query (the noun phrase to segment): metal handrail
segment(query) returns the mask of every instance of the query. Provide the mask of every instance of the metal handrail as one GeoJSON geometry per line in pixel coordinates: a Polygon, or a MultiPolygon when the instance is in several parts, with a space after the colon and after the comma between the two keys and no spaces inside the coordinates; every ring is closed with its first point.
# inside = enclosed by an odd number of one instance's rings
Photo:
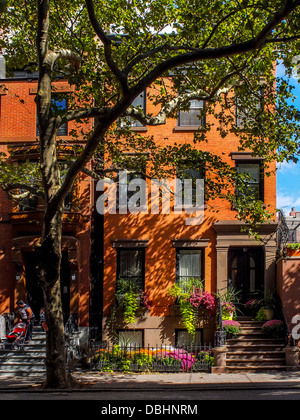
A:
{"type": "Polygon", "coordinates": [[[219,330],[215,331],[215,347],[221,347],[225,345],[226,343],[226,332],[224,329],[223,324],[223,320],[222,307],[221,300],[219,297],[217,300],[218,314],[218,318],[219,330]]]}

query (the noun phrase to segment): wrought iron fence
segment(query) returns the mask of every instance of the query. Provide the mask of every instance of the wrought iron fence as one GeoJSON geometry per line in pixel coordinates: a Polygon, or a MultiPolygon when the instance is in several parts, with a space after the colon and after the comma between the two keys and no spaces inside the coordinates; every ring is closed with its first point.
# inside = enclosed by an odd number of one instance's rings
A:
{"type": "Polygon", "coordinates": [[[122,348],[120,345],[104,345],[104,343],[90,343],[90,364],[91,369],[103,371],[141,372],[190,372],[209,371],[213,363],[213,354],[211,345],[197,346],[190,346],[178,348],[163,345],[154,347],[127,346],[122,348]]]}

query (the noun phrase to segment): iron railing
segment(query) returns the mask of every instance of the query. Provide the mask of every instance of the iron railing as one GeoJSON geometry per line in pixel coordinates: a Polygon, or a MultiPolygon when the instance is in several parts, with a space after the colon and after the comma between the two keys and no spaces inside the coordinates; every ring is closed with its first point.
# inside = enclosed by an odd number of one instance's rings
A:
{"type": "Polygon", "coordinates": [[[211,345],[195,346],[189,346],[178,348],[163,345],[152,347],[129,346],[112,345],[94,342],[90,344],[90,368],[94,370],[105,371],[140,372],[190,372],[209,371],[213,363],[213,354],[211,345]]]}
{"type": "Polygon", "coordinates": [[[219,298],[217,299],[218,313],[218,321],[219,329],[215,331],[214,336],[214,346],[216,347],[220,347],[225,346],[226,342],[226,332],[223,326],[223,319],[222,308],[221,299],[219,298]]]}
{"type": "Polygon", "coordinates": [[[80,336],[80,332],[78,328],[78,315],[74,313],[70,315],[65,325],[65,339],[66,353],[67,363],[74,361],[79,360],[81,356],[80,336]]]}

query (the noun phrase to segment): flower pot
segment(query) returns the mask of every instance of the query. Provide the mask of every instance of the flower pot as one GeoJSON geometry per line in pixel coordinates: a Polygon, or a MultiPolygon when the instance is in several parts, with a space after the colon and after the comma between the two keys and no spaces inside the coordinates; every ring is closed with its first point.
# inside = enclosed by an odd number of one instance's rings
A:
{"type": "Polygon", "coordinates": [[[265,312],[266,320],[272,320],[274,316],[274,310],[272,309],[266,309],[265,307],[264,312],[265,312]]]}
{"type": "Polygon", "coordinates": [[[234,312],[223,311],[222,314],[222,319],[225,320],[233,320],[234,312]]]}

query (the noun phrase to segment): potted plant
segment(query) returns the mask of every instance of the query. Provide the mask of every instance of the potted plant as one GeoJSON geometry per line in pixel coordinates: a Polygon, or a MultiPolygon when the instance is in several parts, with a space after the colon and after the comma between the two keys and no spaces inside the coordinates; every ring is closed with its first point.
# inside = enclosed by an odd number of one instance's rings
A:
{"type": "Polygon", "coordinates": [[[205,311],[209,315],[214,315],[216,311],[216,303],[213,295],[203,289],[203,282],[193,278],[190,278],[180,284],[181,285],[176,284],[171,287],[169,291],[169,295],[176,298],[176,301],[179,306],[180,314],[184,326],[191,335],[195,335],[197,326],[201,317],[203,317],[201,310],[205,311]]]}
{"type": "Polygon", "coordinates": [[[223,320],[231,320],[235,318],[236,316],[236,305],[239,301],[239,294],[240,292],[231,287],[229,287],[226,291],[225,293],[217,293],[216,296],[221,301],[222,317],[223,320]]]}
{"type": "Polygon", "coordinates": [[[273,291],[269,291],[264,300],[264,307],[265,315],[267,320],[272,320],[274,316],[274,312],[276,307],[276,304],[275,295],[273,291]]]}
{"type": "Polygon", "coordinates": [[[235,336],[241,332],[241,326],[239,322],[232,320],[224,320],[223,323],[223,327],[226,332],[226,336],[230,337],[235,336]]]}
{"type": "Polygon", "coordinates": [[[300,256],[300,243],[290,243],[292,244],[287,244],[287,255],[290,256],[300,256]]]}
{"type": "Polygon", "coordinates": [[[279,338],[283,337],[285,330],[285,326],[283,321],[274,319],[272,320],[270,320],[263,324],[262,328],[262,332],[267,335],[273,338],[279,338]]]}
{"type": "Polygon", "coordinates": [[[131,280],[119,278],[117,283],[116,298],[118,306],[122,308],[123,310],[124,321],[128,324],[135,322],[137,312],[141,305],[149,309],[151,304],[148,294],[145,291],[141,290],[137,282],[132,279],[131,280]]]}

